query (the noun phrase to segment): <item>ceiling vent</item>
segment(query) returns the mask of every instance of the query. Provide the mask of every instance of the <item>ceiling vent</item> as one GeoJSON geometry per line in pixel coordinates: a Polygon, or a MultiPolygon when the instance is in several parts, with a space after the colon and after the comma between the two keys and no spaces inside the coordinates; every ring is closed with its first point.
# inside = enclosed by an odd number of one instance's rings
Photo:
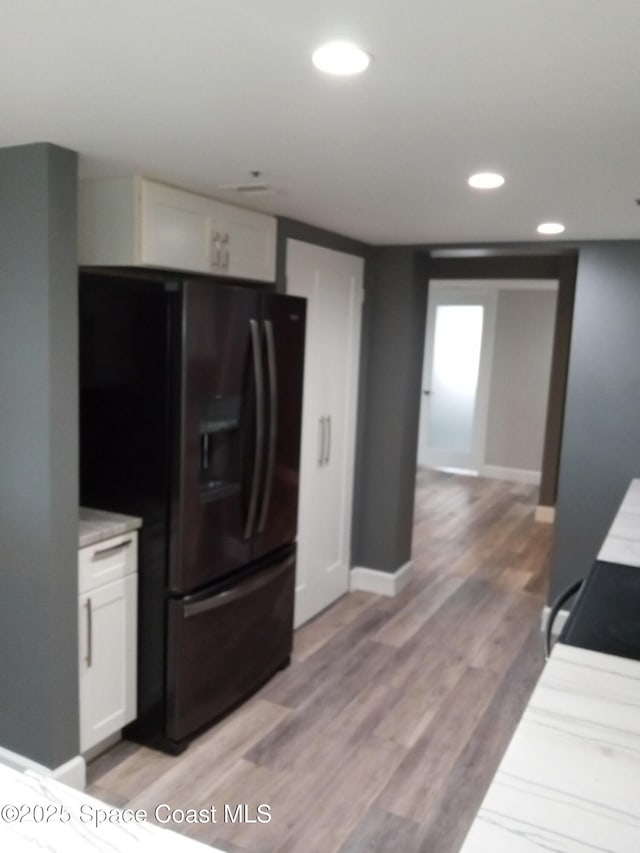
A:
{"type": "Polygon", "coordinates": [[[245,195],[256,195],[273,194],[277,191],[272,187],[263,183],[249,183],[247,184],[227,184],[218,186],[220,190],[231,191],[245,195]]]}

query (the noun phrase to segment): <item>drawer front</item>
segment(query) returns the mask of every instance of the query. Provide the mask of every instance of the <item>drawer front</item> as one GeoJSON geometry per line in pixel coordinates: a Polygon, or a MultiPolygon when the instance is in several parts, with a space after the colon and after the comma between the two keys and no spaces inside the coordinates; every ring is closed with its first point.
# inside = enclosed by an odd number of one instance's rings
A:
{"type": "Polygon", "coordinates": [[[125,534],[107,539],[79,550],[79,592],[83,593],[137,571],[137,553],[138,549],[137,532],[133,531],[125,534]]]}

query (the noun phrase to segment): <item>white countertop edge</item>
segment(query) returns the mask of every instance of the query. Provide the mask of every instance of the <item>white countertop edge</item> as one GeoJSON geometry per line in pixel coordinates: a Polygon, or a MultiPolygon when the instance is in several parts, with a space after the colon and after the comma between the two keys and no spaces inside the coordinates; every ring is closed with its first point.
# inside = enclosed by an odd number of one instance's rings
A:
{"type": "Polygon", "coordinates": [[[79,511],[78,534],[79,548],[90,546],[109,538],[131,532],[138,529],[142,526],[142,519],[138,517],[86,507],[80,507],[79,511]]]}
{"type": "Polygon", "coordinates": [[[557,643],[462,846],[461,853],[572,853],[590,850],[605,853],[636,853],[640,848],[640,798],[637,793],[640,774],[640,662],[557,643]]]}
{"type": "Polygon", "coordinates": [[[619,509],[598,554],[598,560],[640,567],[640,479],[634,478],[630,483],[619,509]]]}
{"type": "Polygon", "coordinates": [[[169,829],[141,819],[125,820],[125,810],[116,808],[53,779],[30,770],[21,772],[0,764],[0,804],[3,808],[0,834],[11,853],[35,853],[39,850],[67,853],[71,850],[102,851],[112,850],[121,853],[139,853],[145,851],[180,853],[225,853],[219,848],[214,848],[169,829]],[[20,819],[15,819],[13,808],[19,810],[20,819]]]}

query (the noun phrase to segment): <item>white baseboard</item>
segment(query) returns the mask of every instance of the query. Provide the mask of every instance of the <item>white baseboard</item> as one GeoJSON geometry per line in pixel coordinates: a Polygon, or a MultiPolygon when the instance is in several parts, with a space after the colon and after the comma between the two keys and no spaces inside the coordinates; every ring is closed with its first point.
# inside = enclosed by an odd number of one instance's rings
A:
{"type": "Polygon", "coordinates": [[[555,519],[555,507],[551,506],[537,505],[535,512],[535,521],[554,524],[555,519]]]}
{"type": "Polygon", "coordinates": [[[349,591],[365,591],[392,597],[399,593],[409,583],[413,563],[409,561],[394,572],[388,572],[361,567],[354,567],[350,570],[349,591]]]}
{"type": "Polygon", "coordinates": [[[540,471],[490,465],[484,465],[480,472],[481,476],[489,478],[516,482],[520,482],[533,485],[540,485],[541,475],[540,471]]]}
{"type": "Polygon", "coordinates": [[[92,761],[98,756],[122,740],[122,734],[121,729],[89,749],[84,751],[82,756],[87,764],[92,761]]]}
{"type": "Polygon", "coordinates": [[[31,770],[41,775],[48,776],[79,790],[84,790],[86,783],[86,764],[84,758],[80,755],[76,756],[57,768],[49,768],[21,755],[4,748],[0,746],[0,762],[20,772],[31,770]]]}
{"type": "MultiPolygon", "coordinates": [[[[570,613],[570,610],[559,610],[555,617],[552,635],[552,638],[556,638],[561,632],[570,613]]],[[[545,606],[542,612],[541,625],[541,629],[542,633],[546,633],[547,624],[549,617],[551,608],[549,606],[545,606]]]]}

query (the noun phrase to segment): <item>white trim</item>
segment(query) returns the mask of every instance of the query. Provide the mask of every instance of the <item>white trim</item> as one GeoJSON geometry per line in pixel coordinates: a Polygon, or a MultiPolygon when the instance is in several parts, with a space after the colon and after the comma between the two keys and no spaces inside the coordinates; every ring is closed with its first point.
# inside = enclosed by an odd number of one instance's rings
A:
{"type": "Polygon", "coordinates": [[[349,579],[349,591],[364,591],[392,597],[399,593],[408,583],[411,577],[412,564],[410,560],[393,573],[361,567],[354,567],[350,570],[349,579]]]}
{"type": "Polygon", "coordinates": [[[538,505],[535,511],[535,521],[554,524],[555,519],[555,507],[552,506],[538,505]]]}
{"type": "Polygon", "coordinates": [[[525,483],[533,485],[540,485],[541,475],[539,471],[499,466],[491,465],[483,465],[480,472],[480,476],[501,480],[525,483]]]}
{"type": "MultiPolygon", "coordinates": [[[[570,613],[570,611],[564,609],[557,612],[554,622],[554,628],[552,634],[552,638],[557,638],[561,632],[570,613]]],[[[549,606],[545,606],[542,612],[541,621],[541,631],[544,635],[546,632],[547,624],[551,609],[549,606]]]]}
{"type": "Polygon", "coordinates": [[[121,730],[117,730],[116,732],[89,748],[85,750],[82,754],[86,762],[89,763],[108,749],[114,746],[122,740],[122,734],[121,730]]]}
{"type": "MultiPolygon", "coordinates": [[[[559,283],[557,279],[435,279],[429,281],[429,288],[434,286],[438,289],[457,288],[469,288],[471,281],[473,286],[494,291],[507,290],[529,290],[555,291],[559,290],[559,283]]],[[[432,257],[436,256],[431,252],[432,257]]]]}
{"type": "MultiPolygon", "coordinates": [[[[461,468],[444,466],[436,466],[431,469],[436,470],[444,473],[448,473],[456,475],[475,477],[479,476],[478,470],[474,469],[461,468]]],[[[427,469],[432,466],[419,465],[418,467],[427,469]]]]}
{"type": "Polygon", "coordinates": [[[79,790],[84,790],[86,783],[86,764],[84,758],[80,755],[76,756],[57,768],[48,768],[26,757],[0,746],[0,762],[20,772],[30,770],[42,775],[53,778],[79,790]]]}

